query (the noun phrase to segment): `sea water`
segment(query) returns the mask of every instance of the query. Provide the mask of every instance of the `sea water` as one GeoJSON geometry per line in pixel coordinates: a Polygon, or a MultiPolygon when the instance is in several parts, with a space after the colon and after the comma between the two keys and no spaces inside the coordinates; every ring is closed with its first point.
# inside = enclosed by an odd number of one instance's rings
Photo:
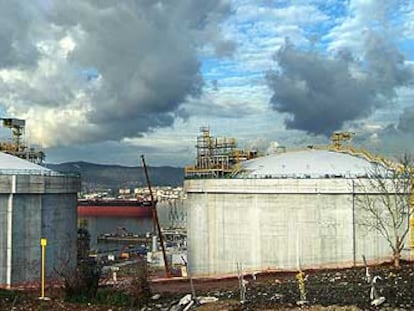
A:
{"type": "MultiPolygon", "coordinates": [[[[90,237],[90,249],[96,252],[105,252],[113,250],[121,250],[124,248],[133,246],[135,247],[140,246],[135,243],[124,241],[109,242],[107,241],[98,241],[98,236],[106,234],[115,234],[120,231],[142,236],[153,231],[154,225],[152,217],[81,217],[78,223],[88,230],[90,237]]],[[[182,200],[171,200],[167,201],[162,201],[157,204],[157,211],[160,224],[162,228],[175,228],[180,227],[182,228],[186,226],[186,211],[182,200]]]]}

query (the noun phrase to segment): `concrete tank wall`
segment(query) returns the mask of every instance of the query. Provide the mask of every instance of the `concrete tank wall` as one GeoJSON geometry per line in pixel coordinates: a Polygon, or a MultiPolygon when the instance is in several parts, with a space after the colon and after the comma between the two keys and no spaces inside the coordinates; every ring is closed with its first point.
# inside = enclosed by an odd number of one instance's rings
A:
{"type": "Polygon", "coordinates": [[[11,286],[39,280],[41,256],[40,238],[44,237],[48,239],[48,244],[46,248],[46,274],[51,278],[56,277],[56,270],[60,271],[73,269],[76,264],[77,213],[76,209],[77,193],[80,189],[80,178],[71,176],[13,175],[0,175],[0,251],[5,256],[0,257],[0,286],[11,286]]]}
{"type": "Polygon", "coordinates": [[[361,194],[352,179],[337,178],[333,179],[203,179],[186,180],[184,186],[187,193],[189,264],[194,275],[209,275],[231,273],[236,273],[236,262],[242,263],[244,269],[249,271],[266,270],[296,270],[299,264],[303,268],[342,267],[349,266],[362,261],[362,254],[372,261],[382,261],[390,258],[390,250],[384,239],[376,232],[369,232],[364,225],[362,213],[356,203],[355,196],[361,194]]]}

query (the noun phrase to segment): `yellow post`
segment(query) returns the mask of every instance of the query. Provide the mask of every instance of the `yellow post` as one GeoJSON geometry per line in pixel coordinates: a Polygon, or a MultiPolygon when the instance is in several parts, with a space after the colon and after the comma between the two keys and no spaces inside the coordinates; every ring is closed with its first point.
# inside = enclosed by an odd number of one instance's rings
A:
{"type": "Polygon", "coordinates": [[[45,250],[47,243],[47,239],[45,238],[41,238],[40,242],[41,248],[41,258],[42,256],[41,262],[42,260],[41,269],[41,295],[40,299],[45,299],[45,250]]]}

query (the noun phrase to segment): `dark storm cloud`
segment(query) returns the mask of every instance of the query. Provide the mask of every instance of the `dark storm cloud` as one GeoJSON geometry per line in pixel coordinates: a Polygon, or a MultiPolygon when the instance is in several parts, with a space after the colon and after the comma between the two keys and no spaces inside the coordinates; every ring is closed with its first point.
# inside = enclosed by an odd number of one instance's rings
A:
{"type": "Polygon", "coordinates": [[[31,65],[36,62],[38,54],[32,38],[36,29],[33,27],[32,22],[37,19],[39,12],[34,5],[29,2],[28,3],[24,3],[17,1],[10,1],[0,0],[0,68],[8,68],[16,66],[22,66],[31,65]]]}
{"type": "MultiPolygon", "coordinates": [[[[109,122],[113,124],[118,119],[121,129],[125,121],[139,120],[154,113],[164,114],[175,111],[188,95],[196,95],[201,92],[202,80],[200,73],[200,65],[196,52],[198,35],[205,36],[216,31],[215,35],[219,35],[217,25],[211,25],[211,22],[219,22],[230,8],[219,1],[204,1],[197,6],[194,1],[125,1],[121,2],[81,1],[70,1],[57,1],[54,10],[54,19],[58,25],[80,27],[84,33],[78,45],[71,55],[71,61],[97,70],[102,77],[102,88],[94,97],[95,105],[89,116],[91,122],[104,126],[109,122]]],[[[167,125],[171,123],[171,118],[154,118],[150,122],[136,123],[136,131],[130,131],[130,136],[152,127],[167,125]]]]}
{"type": "Polygon", "coordinates": [[[410,134],[414,135],[414,107],[407,107],[401,115],[399,119],[399,122],[397,126],[397,129],[404,133],[410,134]]]}
{"type": "Polygon", "coordinates": [[[220,40],[222,41],[218,41],[215,48],[215,51],[218,56],[230,56],[236,50],[236,46],[235,42],[227,40],[220,40]]]}
{"type": "MultiPolygon", "coordinates": [[[[414,128],[408,124],[405,124],[409,127],[402,128],[401,123],[398,125],[390,124],[383,129],[377,132],[374,139],[370,137],[362,137],[361,141],[361,145],[365,148],[371,149],[375,152],[397,160],[400,159],[406,153],[414,155],[414,143],[413,139],[414,132],[414,128]]],[[[408,121],[410,117],[412,122],[414,120],[414,115],[410,115],[406,120],[408,121]]]]}
{"type": "MultiPolygon", "coordinates": [[[[6,28],[0,30],[0,39],[7,44],[0,44],[0,68],[22,69],[22,64],[29,60],[38,67],[26,70],[26,76],[33,74],[33,79],[17,79],[6,81],[0,77],[0,89],[6,91],[11,99],[6,106],[6,110],[24,114],[30,107],[34,111],[55,108],[69,111],[76,101],[86,109],[86,122],[88,126],[76,128],[76,120],[65,118],[62,112],[59,119],[48,121],[62,124],[53,124],[53,128],[62,128],[60,132],[52,131],[49,136],[57,136],[49,144],[103,141],[107,139],[119,140],[126,137],[134,137],[158,127],[171,125],[180,111],[180,106],[190,96],[197,96],[202,93],[203,80],[200,70],[199,52],[207,45],[220,56],[228,55],[233,45],[222,37],[220,24],[231,12],[228,0],[208,0],[204,1],[182,0],[173,1],[165,0],[117,1],[99,0],[55,0],[43,5],[39,1],[31,10],[25,8],[26,1],[17,1],[15,5],[7,5],[0,1],[0,9],[8,9],[0,12],[0,21],[6,20],[6,28]],[[62,59],[58,57],[63,39],[69,37],[74,43],[66,58],[62,59]],[[39,42],[46,47],[44,53],[35,57],[26,57],[27,51],[39,51],[39,42]],[[45,31],[32,34],[32,29],[38,29],[40,24],[45,31]],[[52,61],[45,64],[42,60],[52,61]],[[70,123],[72,127],[64,129],[70,123]]],[[[40,121],[35,126],[43,126],[40,121]]]]}
{"type": "Polygon", "coordinates": [[[413,79],[413,72],[404,66],[404,59],[399,51],[380,36],[373,33],[367,33],[363,58],[356,61],[348,51],[343,51],[334,57],[328,57],[313,51],[301,51],[288,42],[275,54],[275,58],[281,70],[268,73],[267,77],[268,85],[274,93],[271,99],[271,105],[275,110],[290,114],[285,122],[287,127],[306,131],[310,133],[328,135],[341,128],[344,122],[368,116],[374,109],[391,101],[395,97],[395,88],[406,85],[413,79]]]}

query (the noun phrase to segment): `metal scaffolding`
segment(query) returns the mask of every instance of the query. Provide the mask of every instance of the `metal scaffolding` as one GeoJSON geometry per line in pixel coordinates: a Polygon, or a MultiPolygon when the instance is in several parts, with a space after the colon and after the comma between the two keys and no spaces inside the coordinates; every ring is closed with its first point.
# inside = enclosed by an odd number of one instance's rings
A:
{"type": "Polygon", "coordinates": [[[237,148],[236,140],[234,138],[222,137],[215,137],[211,136],[209,127],[201,127],[200,130],[201,134],[197,138],[196,148],[197,152],[196,162],[195,166],[187,166],[185,169],[185,177],[211,177],[215,178],[223,177],[232,173],[237,169],[237,164],[245,160],[253,158],[257,156],[257,152],[253,151],[245,151],[237,148]]]}
{"type": "Polygon", "coordinates": [[[29,161],[38,164],[42,164],[45,158],[44,152],[33,148],[29,147],[21,141],[24,134],[25,124],[25,120],[18,119],[12,118],[2,118],[2,123],[3,127],[12,129],[13,138],[13,142],[0,142],[0,151],[6,153],[10,154],[29,161]]]}

